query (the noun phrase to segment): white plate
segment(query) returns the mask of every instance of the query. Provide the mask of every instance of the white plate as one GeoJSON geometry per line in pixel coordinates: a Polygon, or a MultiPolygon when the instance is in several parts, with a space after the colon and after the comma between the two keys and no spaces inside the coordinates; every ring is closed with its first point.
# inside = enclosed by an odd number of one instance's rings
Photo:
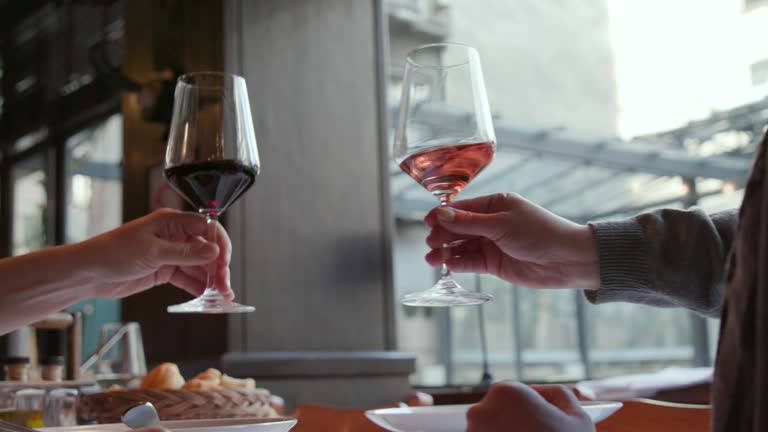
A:
{"type": "MultiPolygon", "coordinates": [[[[467,429],[466,412],[473,405],[441,405],[443,406],[393,408],[372,410],[366,411],[366,416],[377,425],[392,432],[463,432],[467,429]]],[[[582,402],[582,406],[595,424],[606,418],[623,406],[618,402],[582,402]]]]}
{"type": "MultiPolygon", "coordinates": [[[[250,418],[228,419],[188,420],[162,422],[162,426],[172,431],[209,432],[287,432],[297,423],[296,419],[285,417],[275,418],[250,418]]],[[[42,428],[41,431],[52,432],[121,432],[132,431],[124,424],[111,424],[65,427],[42,428]]]]}

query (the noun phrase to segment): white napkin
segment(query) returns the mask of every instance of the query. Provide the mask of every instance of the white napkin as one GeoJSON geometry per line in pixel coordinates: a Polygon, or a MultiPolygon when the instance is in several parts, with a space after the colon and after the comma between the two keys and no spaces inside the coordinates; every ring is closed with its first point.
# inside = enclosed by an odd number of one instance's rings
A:
{"type": "Polygon", "coordinates": [[[682,367],[669,367],[654,373],[618,376],[577,383],[576,388],[585,396],[597,400],[606,400],[617,401],[651,397],[660,391],[709,383],[713,382],[713,368],[709,367],[686,368],[682,367]]]}

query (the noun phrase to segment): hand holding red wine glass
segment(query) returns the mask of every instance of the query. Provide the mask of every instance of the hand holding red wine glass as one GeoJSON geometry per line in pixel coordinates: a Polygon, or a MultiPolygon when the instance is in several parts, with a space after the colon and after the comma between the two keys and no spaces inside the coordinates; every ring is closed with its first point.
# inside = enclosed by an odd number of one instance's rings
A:
{"type": "MultiPolygon", "coordinates": [[[[207,218],[208,229],[208,241],[215,242],[216,224],[219,216],[253,184],[260,169],[260,165],[245,81],[242,77],[223,73],[204,72],[184,75],[179,78],[176,88],[173,114],[165,160],[165,177],[177,192],[191,205],[207,218]]],[[[206,289],[201,297],[188,302],[167,307],[169,312],[180,313],[219,313],[252,312],[254,307],[239,304],[225,298],[214,288],[213,277],[216,270],[214,261],[208,268],[206,289]]]]}
{"type": "MultiPolygon", "coordinates": [[[[440,205],[445,206],[492,161],[496,147],[496,140],[486,94],[478,53],[471,47],[459,44],[444,43],[423,46],[411,51],[407,56],[393,156],[402,170],[438,198],[440,205]],[[447,123],[443,119],[445,114],[464,119],[463,121],[447,123]]],[[[411,306],[453,306],[482,304],[493,300],[493,296],[464,290],[453,277],[444,262],[450,255],[450,245],[443,245],[443,261],[441,277],[431,289],[406,295],[401,302],[411,306]]]]}

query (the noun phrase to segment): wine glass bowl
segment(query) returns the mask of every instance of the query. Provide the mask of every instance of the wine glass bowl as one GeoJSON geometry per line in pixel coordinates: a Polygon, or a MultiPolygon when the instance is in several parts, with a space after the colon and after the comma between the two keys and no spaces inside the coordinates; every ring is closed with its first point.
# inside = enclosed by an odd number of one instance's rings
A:
{"type": "MultiPolygon", "coordinates": [[[[243,78],[235,75],[213,72],[199,72],[181,76],[178,80],[174,97],[174,107],[167,147],[164,174],[167,181],[187,202],[206,218],[208,242],[216,242],[217,220],[222,213],[251,187],[260,171],[260,163],[245,82],[243,78]]],[[[253,312],[253,307],[236,303],[223,297],[213,286],[213,275],[217,267],[214,261],[208,268],[205,293],[198,298],[188,302],[167,307],[169,312],[180,313],[218,313],[253,312]]]]}
{"type": "MultiPolygon", "coordinates": [[[[411,51],[407,56],[393,152],[396,162],[402,170],[438,199],[441,206],[446,206],[492,161],[496,148],[496,141],[478,53],[474,48],[462,44],[442,43],[422,46],[411,51]],[[442,120],[445,113],[464,120],[448,123],[442,120]]],[[[445,262],[450,255],[450,245],[443,245],[443,265],[440,279],[431,289],[406,295],[401,302],[413,306],[453,306],[482,304],[494,300],[492,295],[464,290],[453,277],[445,262]]]]}
{"type": "Polygon", "coordinates": [[[495,148],[493,143],[481,142],[475,143],[440,146],[419,151],[408,156],[400,163],[400,168],[439,199],[449,201],[466,187],[468,183],[488,165],[494,154],[495,148]]]}

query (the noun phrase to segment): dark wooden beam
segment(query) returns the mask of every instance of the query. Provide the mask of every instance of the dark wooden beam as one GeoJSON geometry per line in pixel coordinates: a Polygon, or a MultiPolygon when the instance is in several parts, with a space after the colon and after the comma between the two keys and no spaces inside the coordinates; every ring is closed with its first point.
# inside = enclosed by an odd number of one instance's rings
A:
{"type": "MultiPolygon", "coordinates": [[[[125,43],[123,73],[140,82],[150,79],[156,73],[172,65],[187,70],[223,70],[223,6],[220,0],[194,0],[181,2],[177,0],[132,0],[125,3],[125,43]]],[[[123,321],[138,321],[142,327],[146,355],[150,364],[162,361],[174,361],[184,365],[213,365],[213,360],[227,350],[226,316],[168,314],[166,306],[190,299],[188,294],[170,286],[151,290],[122,300],[123,321]]],[[[148,172],[151,167],[163,162],[166,144],[165,139],[167,124],[145,122],[142,118],[135,95],[125,93],[122,98],[122,109],[124,125],[124,200],[123,213],[125,222],[143,216],[149,212],[148,172]]]]}

